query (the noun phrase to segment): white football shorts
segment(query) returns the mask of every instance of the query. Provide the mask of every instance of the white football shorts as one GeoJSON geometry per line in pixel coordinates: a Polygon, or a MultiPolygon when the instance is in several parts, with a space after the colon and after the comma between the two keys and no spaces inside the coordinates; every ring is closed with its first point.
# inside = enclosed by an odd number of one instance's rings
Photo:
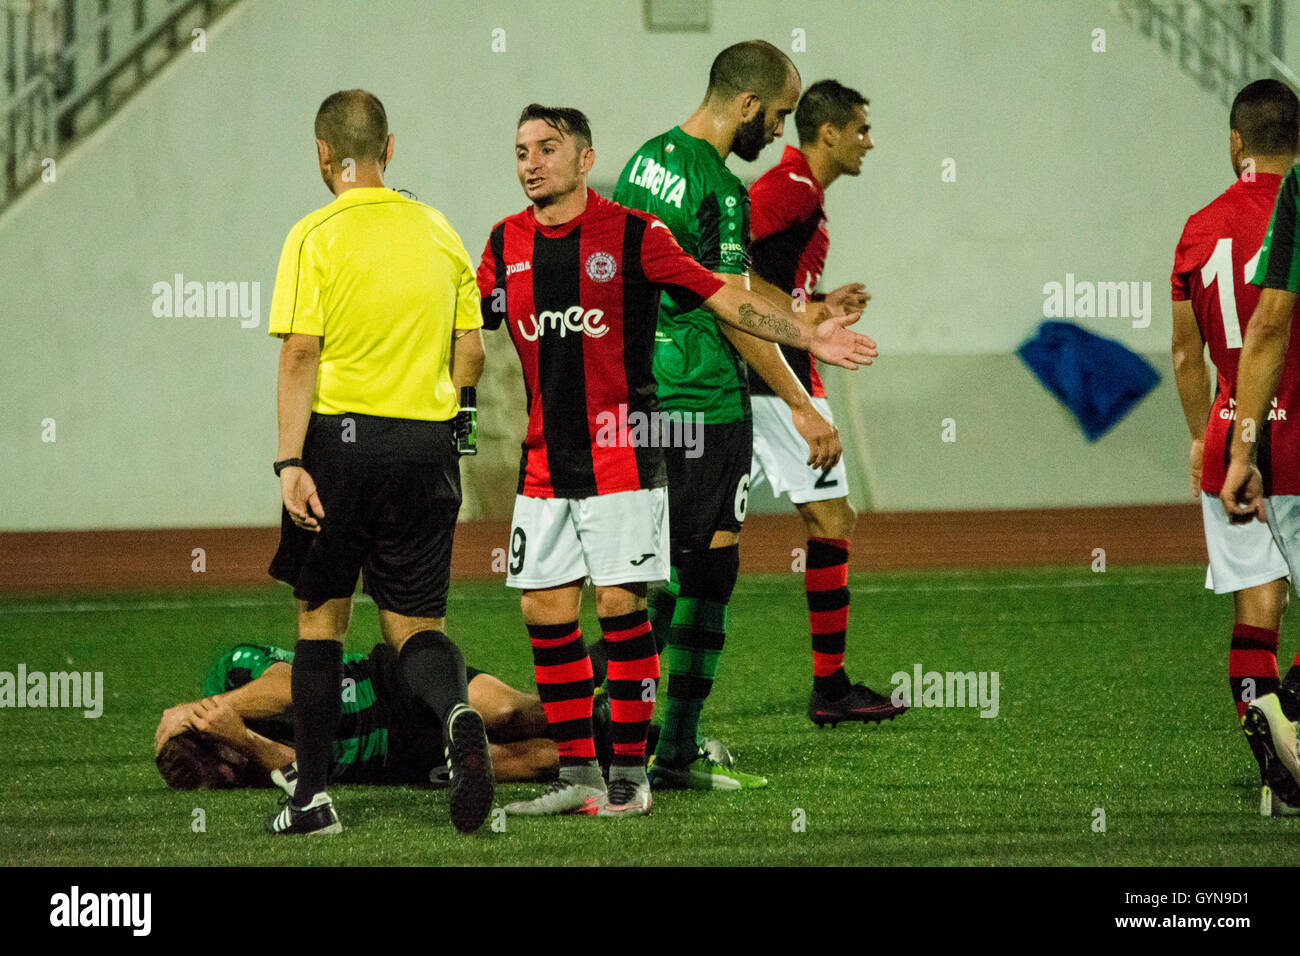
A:
{"type": "MultiPolygon", "coordinates": [[[[1269,528],[1273,539],[1290,569],[1291,582],[1297,586],[1297,575],[1300,571],[1300,495],[1276,495],[1264,499],[1269,528]]],[[[1252,522],[1255,526],[1260,523],[1252,522]]]]}
{"type": "MultiPolygon", "coordinates": [[[[1201,491],[1204,530],[1209,558],[1205,586],[1218,594],[1230,593],[1264,584],[1288,576],[1288,565],[1271,532],[1272,517],[1268,526],[1254,519],[1246,524],[1231,524],[1218,497],[1201,491]]],[[[1300,546],[1300,537],[1295,543],[1300,546]]]]}
{"type": "MultiPolygon", "coordinates": [[[[826,471],[818,471],[807,465],[809,451],[808,444],[794,427],[789,406],[776,396],[757,395],[751,397],[754,441],[750,481],[750,488],[758,487],[764,479],[769,483],[774,497],[788,494],[791,502],[797,504],[846,497],[848,493],[847,471],[843,455],[834,467],[826,471]]],[[[821,415],[834,424],[828,399],[814,396],[812,402],[821,415]]]]}
{"type": "Polygon", "coordinates": [[[666,580],[669,574],[669,514],[666,488],[662,487],[575,498],[540,498],[517,495],[507,560],[507,587],[530,590],[559,586],[589,577],[594,585],[602,586],[666,580]]]}

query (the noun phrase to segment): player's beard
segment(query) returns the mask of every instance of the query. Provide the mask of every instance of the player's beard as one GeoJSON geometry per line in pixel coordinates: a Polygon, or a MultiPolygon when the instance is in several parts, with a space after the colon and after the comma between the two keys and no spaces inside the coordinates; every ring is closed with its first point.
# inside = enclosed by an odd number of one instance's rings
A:
{"type": "MultiPolygon", "coordinates": [[[[566,198],[581,185],[581,177],[579,164],[575,162],[571,172],[571,177],[566,181],[557,183],[545,194],[531,199],[538,209],[543,209],[557,202],[566,198]]],[[[552,177],[552,183],[556,178],[552,177]]]]}
{"type": "Polygon", "coordinates": [[[765,124],[766,108],[764,104],[751,120],[743,123],[737,128],[731,146],[731,150],[742,159],[748,162],[756,160],[767,143],[766,129],[765,124]]]}

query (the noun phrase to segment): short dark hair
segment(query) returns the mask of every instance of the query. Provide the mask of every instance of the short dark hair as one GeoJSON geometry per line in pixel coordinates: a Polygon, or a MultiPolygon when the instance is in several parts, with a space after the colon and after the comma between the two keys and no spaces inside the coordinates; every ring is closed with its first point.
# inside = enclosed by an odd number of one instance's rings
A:
{"type": "Polygon", "coordinates": [[[173,789],[183,790],[202,789],[224,789],[248,786],[270,786],[269,774],[253,761],[220,742],[206,737],[194,730],[186,730],[168,739],[161,747],[156,757],[156,765],[166,784],[173,789]],[[223,765],[230,767],[235,773],[234,782],[229,781],[221,771],[223,765]]]}
{"type": "Polygon", "coordinates": [[[547,107],[533,102],[525,107],[518,120],[517,129],[527,122],[533,120],[541,120],[549,126],[562,134],[572,136],[582,144],[582,148],[592,147],[592,136],[589,122],[585,114],[576,108],[556,107],[547,107]]]}
{"type": "Polygon", "coordinates": [[[1230,128],[1240,133],[1245,152],[1268,156],[1294,156],[1300,147],[1300,101],[1290,87],[1276,79],[1261,79],[1247,85],[1235,96],[1230,113],[1230,128]]]}
{"type": "Polygon", "coordinates": [[[868,106],[870,101],[859,92],[847,87],[832,79],[815,82],[804,91],[795,113],[795,122],[801,144],[808,144],[815,140],[822,125],[829,122],[837,129],[842,128],[853,119],[854,109],[857,105],[868,106]]]}
{"type": "Polygon", "coordinates": [[[371,161],[383,164],[386,157],[389,132],[386,111],[378,98],[365,90],[354,89],[333,93],[324,100],[318,110],[315,121],[315,138],[328,144],[332,156],[339,162],[349,157],[358,163],[371,161]]]}
{"type": "Polygon", "coordinates": [[[776,96],[781,90],[790,74],[799,75],[793,61],[776,46],[761,40],[751,40],[729,46],[716,56],[711,66],[706,97],[728,101],[741,92],[752,91],[765,102],[776,96]]]}

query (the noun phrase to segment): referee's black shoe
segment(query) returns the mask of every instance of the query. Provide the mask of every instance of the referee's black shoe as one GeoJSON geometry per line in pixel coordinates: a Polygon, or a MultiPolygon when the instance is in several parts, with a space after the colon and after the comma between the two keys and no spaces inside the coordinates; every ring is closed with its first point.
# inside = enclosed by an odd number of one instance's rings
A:
{"type": "Polygon", "coordinates": [[[333,807],[330,797],[323,791],[316,794],[312,801],[304,808],[295,808],[289,798],[282,798],[285,802],[281,810],[267,820],[266,828],[268,833],[279,835],[306,835],[337,834],[342,832],[341,823],[333,807]]]}
{"type": "Polygon", "coordinates": [[[908,709],[904,703],[895,703],[892,698],[880,694],[861,683],[854,685],[844,698],[834,701],[828,700],[814,690],[811,695],[807,716],[820,728],[829,722],[833,728],[840,722],[858,721],[866,723],[877,723],[894,718],[908,709]]]}
{"type": "Polygon", "coordinates": [[[484,723],[479,713],[464,703],[457,703],[449,713],[444,726],[445,753],[450,772],[449,804],[452,823],[459,832],[468,833],[478,830],[486,820],[492,807],[495,790],[494,772],[484,723]]]}

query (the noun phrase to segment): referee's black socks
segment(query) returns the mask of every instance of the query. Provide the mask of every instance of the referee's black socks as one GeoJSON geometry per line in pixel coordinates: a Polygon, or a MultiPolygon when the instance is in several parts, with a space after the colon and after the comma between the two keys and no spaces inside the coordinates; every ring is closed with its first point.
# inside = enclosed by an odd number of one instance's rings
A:
{"type": "Polygon", "coordinates": [[[298,778],[293,805],[299,808],[305,807],[317,793],[325,790],[332,761],[333,737],[341,717],[342,643],[334,640],[298,640],[295,646],[295,655],[291,672],[291,687],[295,729],[295,752],[298,765],[298,778]]]}
{"type": "Polygon", "coordinates": [[[456,703],[468,703],[466,671],[462,655],[456,645],[441,631],[427,630],[412,635],[403,646],[399,656],[399,664],[402,675],[413,693],[433,709],[442,721],[456,703]]]}

